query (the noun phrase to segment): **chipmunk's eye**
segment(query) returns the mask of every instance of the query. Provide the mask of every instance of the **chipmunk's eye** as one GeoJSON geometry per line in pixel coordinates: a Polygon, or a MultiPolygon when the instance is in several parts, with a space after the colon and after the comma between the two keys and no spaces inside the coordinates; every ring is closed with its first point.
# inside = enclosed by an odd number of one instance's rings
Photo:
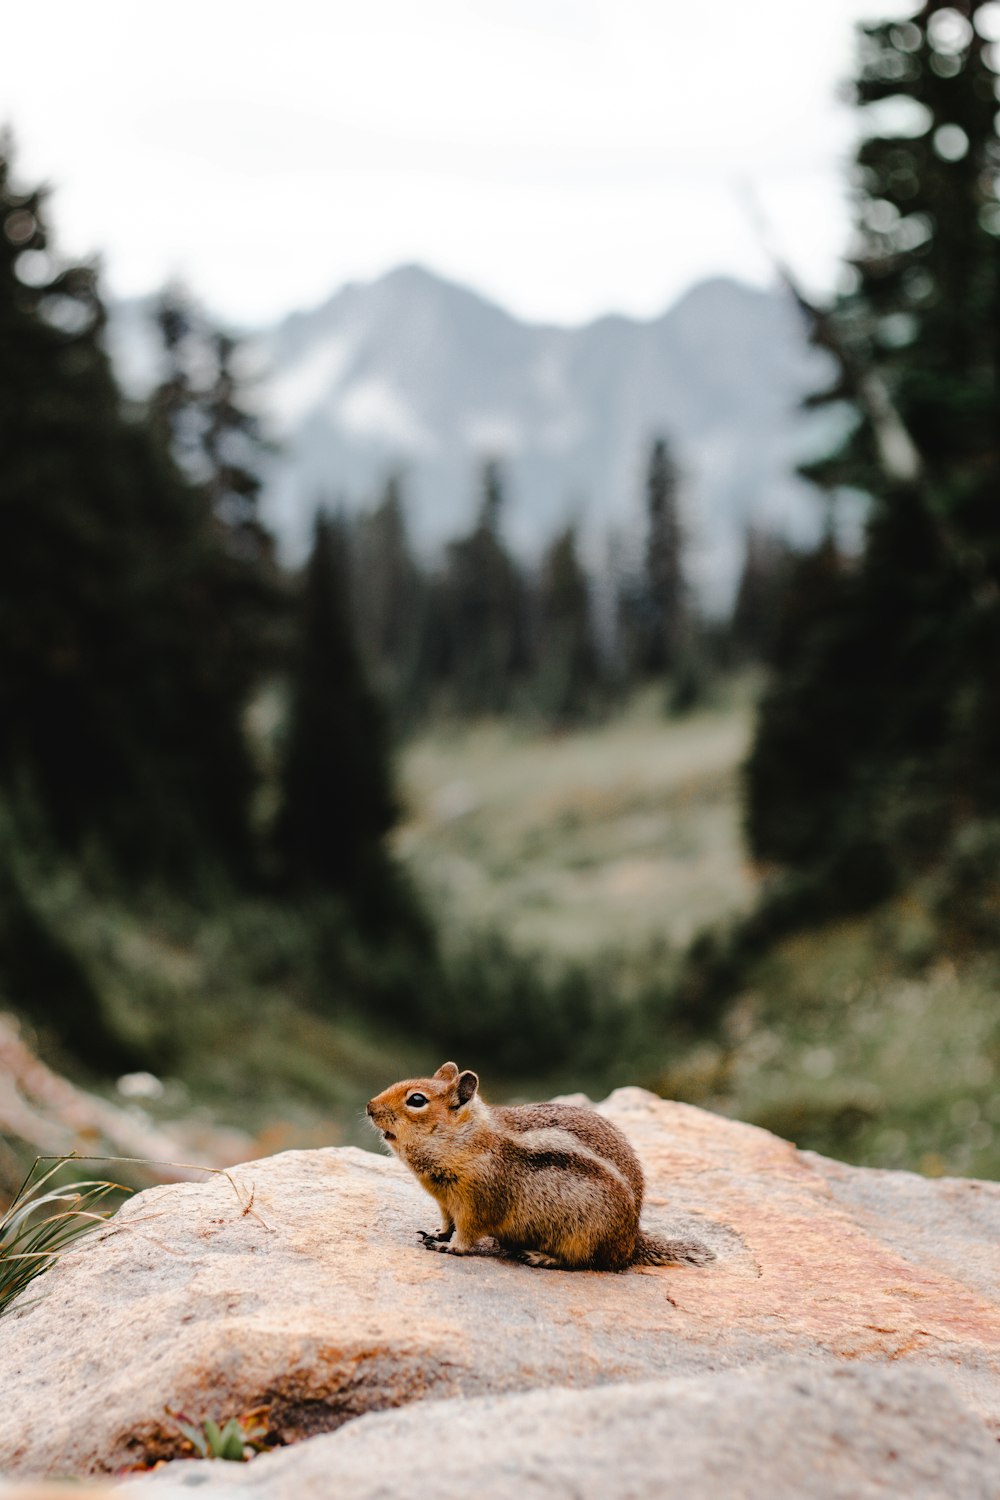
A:
{"type": "Polygon", "coordinates": [[[423,1108],[428,1102],[427,1098],[421,1093],[415,1092],[408,1096],[405,1101],[407,1106],[411,1108],[423,1108]]]}

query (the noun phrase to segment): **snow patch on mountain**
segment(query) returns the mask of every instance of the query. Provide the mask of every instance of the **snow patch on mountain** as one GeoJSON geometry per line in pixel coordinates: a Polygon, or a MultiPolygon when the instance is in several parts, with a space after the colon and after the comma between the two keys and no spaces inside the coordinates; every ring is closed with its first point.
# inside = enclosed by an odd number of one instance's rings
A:
{"type": "Polygon", "coordinates": [[[432,453],[437,446],[436,438],[418,418],[409,402],[383,378],[373,376],[358,381],[336,395],[330,403],[330,410],[335,420],[350,433],[366,438],[378,440],[398,450],[400,456],[432,453]]]}
{"type": "Polygon", "coordinates": [[[326,402],[349,363],[353,352],[353,341],[345,335],[335,333],[319,341],[285,368],[275,372],[262,371],[267,382],[265,408],[280,435],[292,432],[326,402]]]}

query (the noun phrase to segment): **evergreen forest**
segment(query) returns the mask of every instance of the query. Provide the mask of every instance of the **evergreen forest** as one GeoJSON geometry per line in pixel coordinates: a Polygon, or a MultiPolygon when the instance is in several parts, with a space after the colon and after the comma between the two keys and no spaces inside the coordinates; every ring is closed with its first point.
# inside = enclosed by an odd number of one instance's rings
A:
{"type": "MultiPolygon", "coordinates": [[[[808,1146],[878,1164],[996,1175],[1000,1170],[1000,1014],[1000,61],[979,20],[986,0],[958,0],[859,28],[852,94],[863,136],[851,172],[854,230],[840,295],[818,306],[780,265],[809,337],[826,352],[830,379],[809,404],[838,413],[839,443],[807,467],[825,534],[808,552],[752,528],[729,616],[706,617],[693,586],[682,469],[665,420],[640,455],[642,533],[598,563],[570,524],[527,560],[506,543],[510,481],[501,458],[485,453],[469,497],[468,528],[431,559],[412,545],[402,473],[358,511],[317,495],[310,556],[290,567],[260,517],[261,475],[270,440],[242,378],[239,342],[178,285],[163,290],[154,316],[161,377],[143,401],[124,394],[107,354],[100,272],[59,255],[56,200],[20,176],[13,137],[0,141],[0,950],[0,1002],[50,1067],[111,1098],[121,1078],[150,1078],[146,1109],[243,1130],[258,1150],[357,1138],[356,1107],[378,1086],[454,1055],[512,1096],[635,1082],[762,1123],[808,1146]],[[633,933],[596,919],[547,942],[545,883],[517,887],[534,927],[465,894],[478,880],[512,890],[529,863],[557,857],[599,885],[610,856],[590,837],[633,756],[634,778],[674,775],[670,818],[649,788],[624,812],[642,820],[643,857],[673,839],[679,867],[732,823],[726,892],[679,919],[657,887],[633,933]],[[527,795],[478,782],[475,759],[490,744],[513,789],[518,765],[536,790],[553,771],[551,827],[516,825],[527,795]],[[425,775],[441,805],[434,879],[414,789],[425,775]],[[858,546],[845,547],[837,517],[861,497],[866,520],[858,546]],[[579,773],[593,785],[572,804],[558,782],[579,773]],[[600,781],[599,753],[619,768],[614,791],[600,781]]],[[[9,1187],[31,1146],[0,1118],[0,1186],[9,1187]]],[[[621,863],[621,911],[642,906],[641,862],[621,863]]]]}

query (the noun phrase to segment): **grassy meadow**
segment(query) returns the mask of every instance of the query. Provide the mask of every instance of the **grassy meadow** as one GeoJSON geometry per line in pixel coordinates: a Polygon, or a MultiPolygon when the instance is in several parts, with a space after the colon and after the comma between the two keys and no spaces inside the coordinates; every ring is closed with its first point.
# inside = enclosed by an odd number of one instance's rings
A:
{"type": "MultiPolygon", "coordinates": [[[[744,682],[708,708],[671,720],[653,698],[638,699],[614,721],[552,736],[511,722],[430,727],[400,749],[397,768],[405,810],[395,849],[439,927],[450,989],[438,996],[429,977],[417,1012],[358,1002],[358,995],[394,994],[394,973],[373,974],[371,950],[353,949],[350,924],[336,902],[294,910],[261,898],[178,900],[153,893],[138,900],[93,892],[69,867],[60,874],[24,855],[18,877],[115,1033],[134,1046],[164,1085],[162,1095],[131,1106],[163,1121],[180,1121],[192,1149],[219,1125],[244,1131],[245,1155],[323,1144],[374,1144],[364,1122],[363,1102],[392,1078],[431,1069],[447,1054],[480,1071],[488,1097],[527,1098],[583,1088],[597,1098],[618,1084],[635,1083],[766,1127],[807,1147],[865,1164],[1000,1177],[1000,959],[987,942],[967,947],[949,937],[931,883],[865,917],[797,930],[782,926],[749,947],[739,939],[761,895],[740,835],[740,770],[752,728],[752,685],[744,682]]],[[[58,1052],[37,1021],[34,1038],[48,1060],[97,1088],[58,1052]]]]}
{"type": "Polygon", "coordinates": [[[657,941],[683,945],[706,924],[750,907],[755,889],[740,838],[739,768],[749,743],[753,709],[748,685],[740,685],[724,703],[676,720],[666,720],[658,694],[638,697],[623,716],[589,729],[542,735],[509,720],[429,730],[405,748],[400,765],[406,812],[396,848],[440,921],[448,926],[497,927],[516,945],[572,958],[657,941]]]}
{"type": "Polygon", "coordinates": [[[933,928],[933,919],[912,896],[875,914],[784,938],[747,970],[744,988],[733,1001],[715,1035],[683,1049],[651,1082],[658,1091],[761,1125],[805,1147],[864,1165],[915,1170],[928,1174],[1000,1178],[1000,1012],[995,1001],[1000,985],[1000,962],[994,953],[959,958],[915,954],[914,937],[933,928]]]}
{"type": "MultiPolygon", "coordinates": [[[[655,699],[638,699],[624,718],[559,737],[540,737],[508,723],[428,731],[406,749],[401,766],[407,810],[397,848],[446,930],[498,927],[517,945],[567,958],[623,951],[637,969],[670,968],[673,954],[701,930],[735,925],[753,905],[756,887],[740,835],[740,769],[752,727],[752,693],[745,683],[723,701],[680,720],[665,719],[655,699]]],[[[637,1080],[665,1094],[763,1125],[807,1147],[870,1165],[989,1177],[1000,1177],[1000,956],[948,946],[929,891],[917,890],[870,915],[778,937],[745,963],[720,1018],[700,1036],[655,1015],[637,1049],[619,1062],[629,1073],[580,1081],[593,1087],[637,1080]]],[[[531,1093],[531,1078],[507,1083],[508,1092],[531,1093]]],[[[488,1057],[470,1060],[488,1076],[488,1057]]]]}

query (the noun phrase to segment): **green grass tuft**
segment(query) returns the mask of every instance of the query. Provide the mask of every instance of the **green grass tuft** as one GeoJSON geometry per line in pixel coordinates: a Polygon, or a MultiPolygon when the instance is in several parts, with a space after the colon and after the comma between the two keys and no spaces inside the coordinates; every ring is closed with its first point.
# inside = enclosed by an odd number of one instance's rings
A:
{"type": "Polygon", "coordinates": [[[83,1235],[107,1221],[115,1207],[106,1205],[110,1195],[128,1190],[113,1182],[90,1179],[55,1186],[55,1179],[75,1159],[71,1157],[39,1158],[35,1161],[8,1208],[0,1217],[0,1316],[4,1313],[25,1288],[52,1266],[61,1255],[83,1235]]]}

